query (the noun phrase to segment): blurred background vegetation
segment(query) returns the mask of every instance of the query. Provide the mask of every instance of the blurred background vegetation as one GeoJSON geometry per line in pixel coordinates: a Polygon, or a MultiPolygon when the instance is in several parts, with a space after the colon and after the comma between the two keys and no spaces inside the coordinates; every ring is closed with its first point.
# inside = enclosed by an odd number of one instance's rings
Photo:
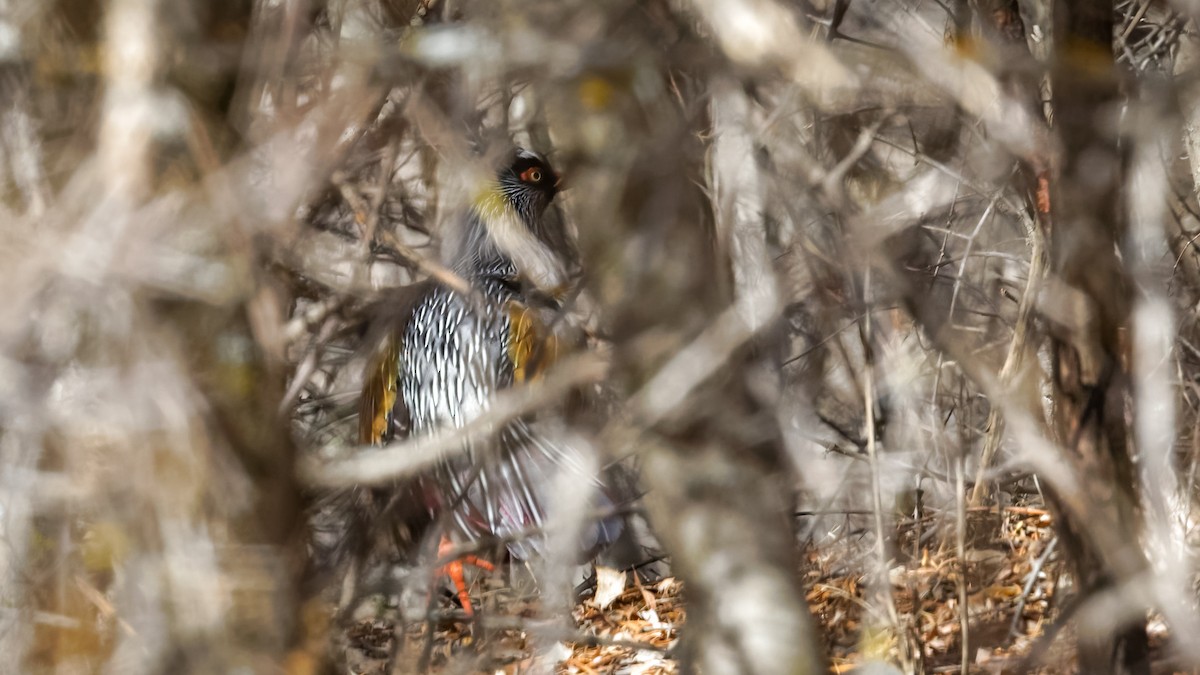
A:
{"type": "Polygon", "coordinates": [[[488,0],[0,0],[0,671],[5,673],[656,672],[1194,672],[1200,665],[1195,518],[1200,431],[1200,81],[1199,4],[1189,0],[488,0]],[[600,570],[581,585],[567,554],[522,569],[477,580],[482,610],[472,618],[455,609],[417,532],[363,507],[424,470],[403,441],[374,455],[355,445],[361,376],[399,289],[430,277],[452,285],[438,250],[493,150],[515,144],[543,152],[570,183],[553,211],[575,235],[583,275],[566,308],[590,347],[508,401],[512,417],[572,396],[587,403],[561,420],[603,467],[623,467],[644,497],[623,507],[655,541],[655,568],[631,577],[600,570]]]}

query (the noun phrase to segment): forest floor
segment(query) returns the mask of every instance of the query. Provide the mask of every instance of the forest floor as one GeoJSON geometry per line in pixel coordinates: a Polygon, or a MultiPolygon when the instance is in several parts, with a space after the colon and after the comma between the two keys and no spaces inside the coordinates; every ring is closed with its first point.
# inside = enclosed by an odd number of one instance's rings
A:
{"type": "MultiPolygon", "coordinates": [[[[905,650],[915,673],[960,673],[965,657],[970,673],[1076,673],[1070,622],[1056,635],[1046,635],[1072,592],[1062,557],[1055,544],[1051,516],[1046,510],[1028,505],[968,510],[965,540],[945,539],[940,533],[954,531],[952,513],[907,520],[896,530],[887,583],[899,630],[887,600],[872,591],[879,567],[867,532],[852,530],[835,543],[807,548],[804,573],[809,602],[834,673],[867,672],[862,666],[871,662],[903,663],[905,650]],[[966,623],[966,650],[961,638],[966,623]]],[[[348,671],[365,675],[418,672],[524,673],[536,669],[530,653],[548,654],[558,673],[627,673],[631,675],[674,673],[679,669],[673,655],[686,619],[679,581],[669,577],[648,584],[627,575],[601,573],[601,579],[574,608],[575,632],[535,623],[537,600],[509,595],[496,579],[481,581],[488,610],[502,609],[502,617],[481,612],[479,621],[397,626],[382,616],[356,622],[346,635],[348,671]]],[[[1165,636],[1161,621],[1150,621],[1152,643],[1161,644],[1165,636]]],[[[1166,662],[1156,664],[1154,673],[1176,673],[1166,662]]]]}

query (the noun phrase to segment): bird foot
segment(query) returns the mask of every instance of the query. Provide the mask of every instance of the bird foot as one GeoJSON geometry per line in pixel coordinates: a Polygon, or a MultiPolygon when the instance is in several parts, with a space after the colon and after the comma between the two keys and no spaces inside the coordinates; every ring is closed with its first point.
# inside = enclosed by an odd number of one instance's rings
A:
{"type": "MultiPolygon", "coordinates": [[[[468,587],[465,576],[465,565],[469,564],[485,571],[494,571],[494,564],[469,554],[457,558],[442,566],[439,571],[448,576],[456,591],[464,612],[469,616],[473,616],[474,612],[468,593],[468,587]]],[[[440,559],[453,552],[455,545],[448,537],[442,536],[438,546],[438,555],[440,559]]]]}

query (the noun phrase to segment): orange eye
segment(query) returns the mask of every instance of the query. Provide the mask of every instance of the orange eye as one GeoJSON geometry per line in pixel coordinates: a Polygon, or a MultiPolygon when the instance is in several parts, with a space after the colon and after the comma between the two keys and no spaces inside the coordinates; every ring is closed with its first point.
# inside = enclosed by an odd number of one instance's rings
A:
{"type": "Polygon", "coordinates": [[[543,177],[541,170],[537,168],[530,168],[523,172],[520,177],[524,182],[537,183],[541,181],[543,177]]]}

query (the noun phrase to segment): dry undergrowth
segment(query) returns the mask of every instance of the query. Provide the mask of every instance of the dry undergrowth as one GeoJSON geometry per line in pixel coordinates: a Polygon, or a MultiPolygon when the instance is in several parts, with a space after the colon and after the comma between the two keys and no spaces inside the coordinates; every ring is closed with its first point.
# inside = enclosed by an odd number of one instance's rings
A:
{"type": "MultiPolygon", "coordinates": [[[[894,534],[897,549],[889,577],[894,602],[913,652],[919,652],[923,673],[959,673],[962,656],[962,618],[959,583],[965,572],[968,607],[968,655],[972,673],[1074,673],[1074,655],[1067,634],[1046,637],[1046,629],[1070,606],[1071,585],[1056,545],[1049,511],[1031,506],[970,509],[964,569],[953,541],[943,542],[935,514],[903,521],[894,534]],[[1040,654],[1036,663],[1026,662],[1035,648],[1040,654]]],[[[545,625],[534,619],[540,606],[533,596],[515,591],[498,574],[478,579],[475,593],[485,608],[477,625],[454,620],[433,628],[420,622],[396,628],[385,609],[352,625],[346,633],[349,672],[365,675],[417,671],[427,663],[430,672],[527,673],[533,665],[531,645],[545,625]],[[393,670],[388,669],[397,634],[402,641],[393,670]]],[[[585,591],[571,614],[581,637],[575,641],[561,640],[547,653],[557,660],[557,673],[625,673],[643,675],[679,672],[673,653],[686,626],[681,583],[670,577],[647,583],[629,577],[604,590],[609,596],[598,601],[594,587],[585,591]]],[[[870,661],[898,659],[898,641],[885,616],[868,614],[870,587],[868,532],[850,530],[838,543],[808,547],[804,574],[808,601],[819,624],[833,673],[852,673],[870,661]]],[[[1155,672],[1174,672],[1165,664],[1155,672]]]]}

